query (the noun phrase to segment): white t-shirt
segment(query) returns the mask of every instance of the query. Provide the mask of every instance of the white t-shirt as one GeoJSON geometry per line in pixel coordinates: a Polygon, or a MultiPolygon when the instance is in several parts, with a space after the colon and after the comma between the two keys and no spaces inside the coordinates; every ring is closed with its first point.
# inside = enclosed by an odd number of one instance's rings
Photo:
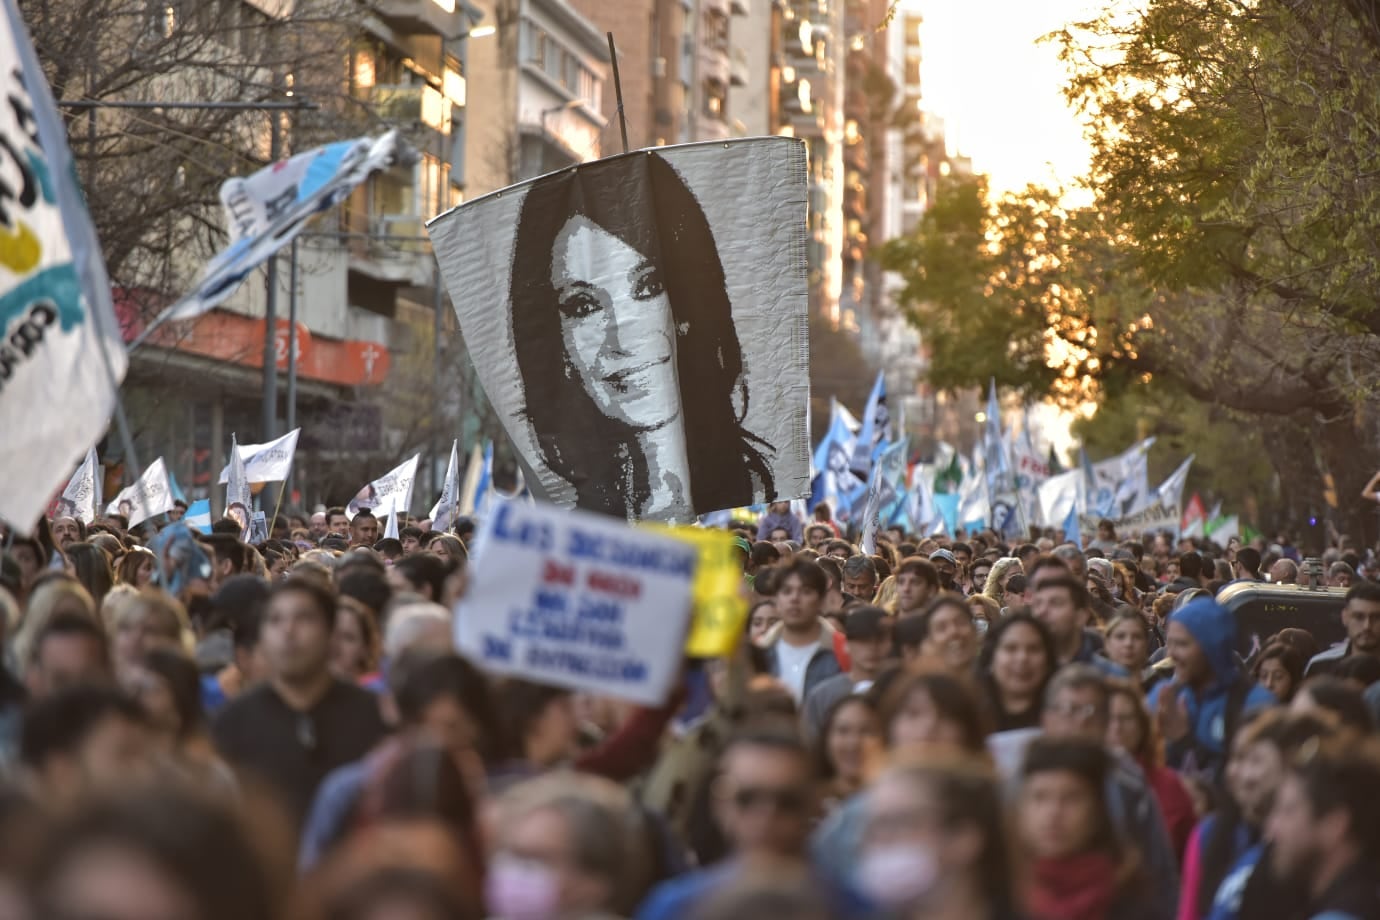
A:
{"type": "Polygon", "coordinates": [[[819,648],[819,641],[803,646],[794,646],[781,639],[777,644],[777,653],[780,664],[780,679],[789,690],[797,705],[802,702],[806,672],[809,663],[819,648]]]}

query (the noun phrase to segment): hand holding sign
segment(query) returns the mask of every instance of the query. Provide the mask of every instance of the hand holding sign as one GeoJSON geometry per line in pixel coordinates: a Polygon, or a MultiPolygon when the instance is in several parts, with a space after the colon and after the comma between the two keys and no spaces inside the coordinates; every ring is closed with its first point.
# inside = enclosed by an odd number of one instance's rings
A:
{"type": "Polygon", "coordinates": [[[669,693],[681,662],[699,550],[683,541],[637,531],[608,516],[516,502],[503,502],[485,519],[478,534],[472,585],[455,609],[456,644],[460,652],[488,670],[651,705],[660,705],[669,693]]]}

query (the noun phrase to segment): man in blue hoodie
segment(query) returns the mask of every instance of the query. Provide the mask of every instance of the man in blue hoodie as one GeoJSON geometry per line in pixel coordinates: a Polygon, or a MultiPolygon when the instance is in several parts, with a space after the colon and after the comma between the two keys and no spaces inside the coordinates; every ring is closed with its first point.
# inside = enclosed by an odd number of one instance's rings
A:
{"type": "Polygon", "coordinates": [[[1244,673],[1234,649],[1236,625],[1230,612],[1208,596],[1191,601],[1170,616],[1166,633],[1166,649],[1175,666],[1175,680],[1157,685],[1148,699],[1166,743],[1166,762],[1178,771],[1220,778],[1232,737],[1246,712],[1276,704],[1275,697],[1244,673]]]}

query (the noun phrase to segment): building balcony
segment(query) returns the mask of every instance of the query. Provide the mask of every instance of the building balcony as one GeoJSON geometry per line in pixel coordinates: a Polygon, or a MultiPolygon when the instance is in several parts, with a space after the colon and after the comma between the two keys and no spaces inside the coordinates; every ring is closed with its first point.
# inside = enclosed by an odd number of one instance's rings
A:
{"type": "Polygon", "coordinates": [[[750,15],[750,0],[730,0],[729,5],[730,13],[733,15],[746,16],[750,15]]]}
{"type": "Polygon", "coordinates": [[[438,35],[452,39],[464,32],[468,28],[463,10],[466,4],[461,0],[373,0],[373,6],[382,20],[401,35],[438,35]]]}
{"type": "Polygon", "coordinates": [[[428,85],[375,85],[369,91],[369,101],[378,116],[391,125],[406,129],[420,124],[447,136],[451,133],[451,104],[442,92],[428,85]]]}
{"type": "Polygon", "coordinates": [[[700,47],[699,56],[700,79],[713,80],[724,86],[730,85],[732,67],[729,51],[706,47],[700,47]]]}

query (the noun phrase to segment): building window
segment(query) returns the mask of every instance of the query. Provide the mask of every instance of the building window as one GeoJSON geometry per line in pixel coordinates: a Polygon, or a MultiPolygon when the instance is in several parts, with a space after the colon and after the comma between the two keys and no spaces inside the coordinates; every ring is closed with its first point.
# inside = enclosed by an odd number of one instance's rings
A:
{"type": "Polygon", "coordinates": [[[706,115],[719,120],[723,119],[726,106],[726,87],[717,80],[712,79],[704,81],[704,110],[706,115]]]}

